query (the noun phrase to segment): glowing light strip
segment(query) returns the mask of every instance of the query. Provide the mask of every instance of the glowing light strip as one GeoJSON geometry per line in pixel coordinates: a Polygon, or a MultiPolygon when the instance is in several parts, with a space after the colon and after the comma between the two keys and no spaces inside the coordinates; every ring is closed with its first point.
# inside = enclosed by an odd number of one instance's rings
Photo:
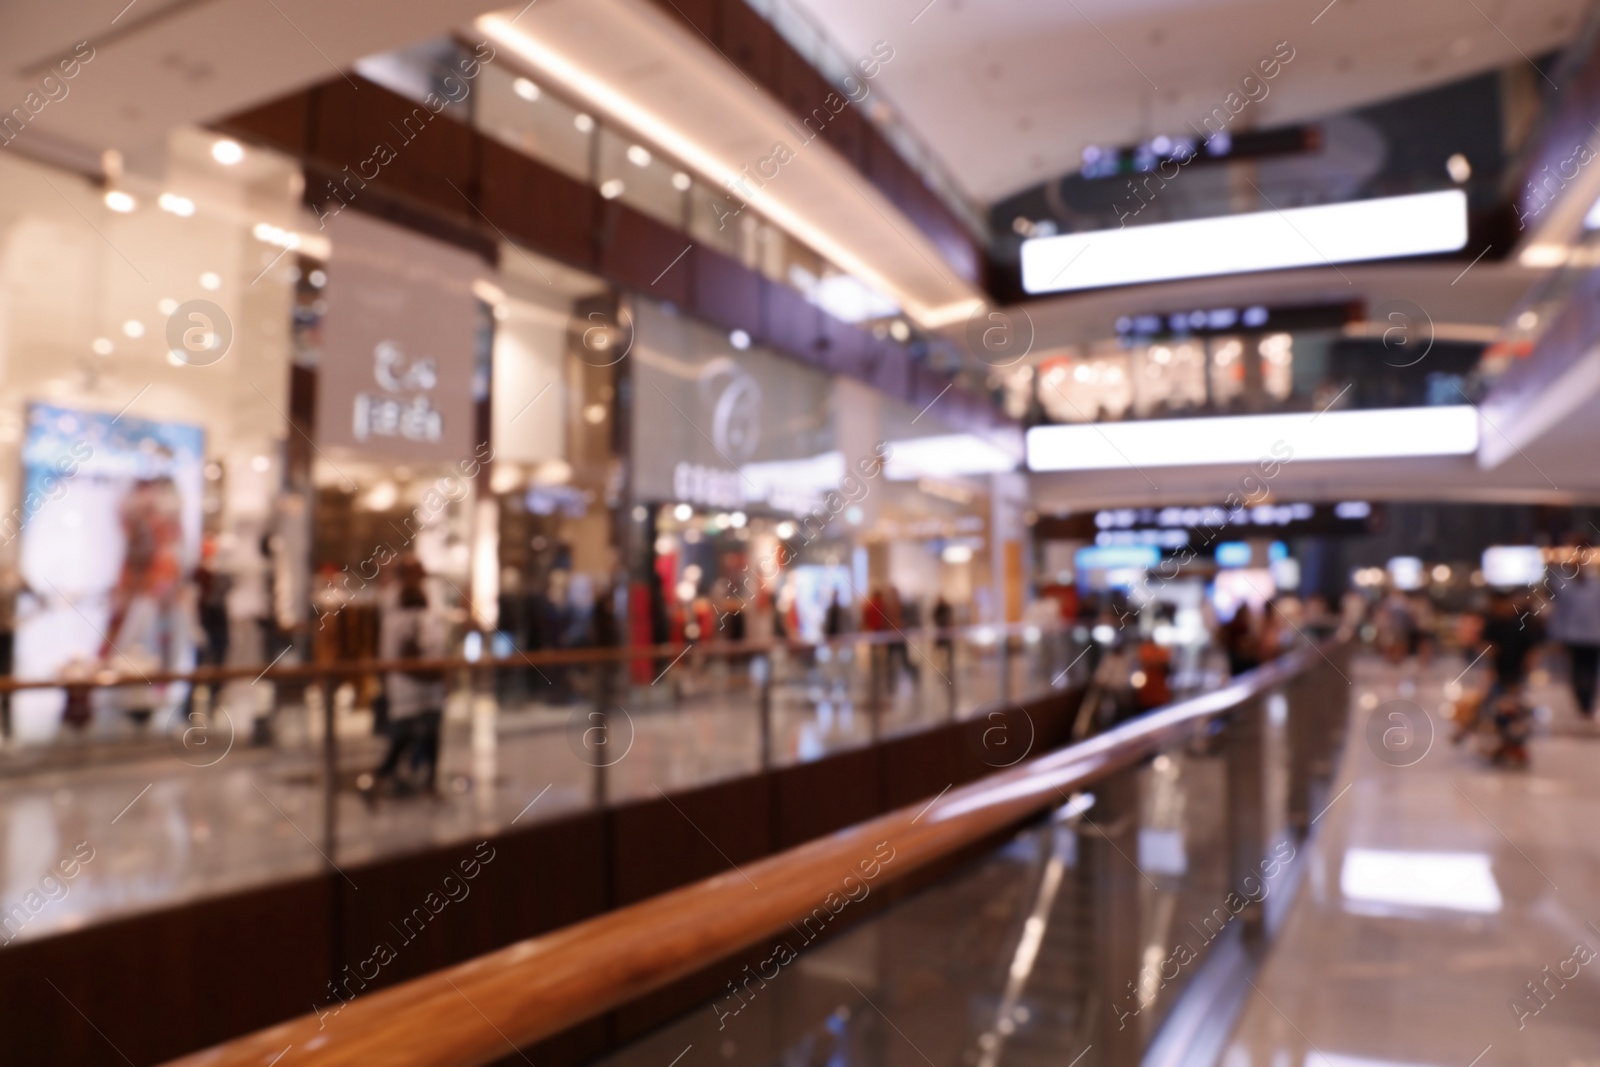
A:
{"type": "Polygon", "coordinates": [[[1480,438],[1478,412],[1468,404],[1435,407],[1159,420],[1096,424],[1038,426],[1028,430],[1026,438],[1028,465],[1032,471],[1082,471],[1208,465],[1253,465],[1260,461],[1289,462],[1465,455],[1477,452],[1480,438]]]}
{"type": "Polygon", "coordinates": [[[1392,258],[1457,251],[1467,242],[1467,200],[1462,190],[1447,191],[1035,238],[1024,241],[1021,251],[1024,289],[1031,294],[1392,258]]]}
{"type": "MultiPolygon", "coordinates": [[[[530,36],[499,14],[481,16],[474,25],[494,42],[516,53],[518,57],[595,108],[720,186],[745,178],[741,171],[598,76],[530,36]]],[[[895,298],[919,323],[933,329],[965,317],[983,301],[959,301],[933,308],[907,297],[903,289],[866,264],[848,249],[776,198],[746,180],[747,195],[741,197],[757,211],[843,269],[895,298]]]]}

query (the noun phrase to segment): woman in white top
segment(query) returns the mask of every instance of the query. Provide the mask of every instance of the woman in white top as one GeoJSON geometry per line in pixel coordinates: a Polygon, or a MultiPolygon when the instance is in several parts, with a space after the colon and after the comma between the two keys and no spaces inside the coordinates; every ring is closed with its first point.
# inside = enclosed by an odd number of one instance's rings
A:
{"type": "MultiPolygon", "coordinates": [[[[369,790],[370,797],[386,779],[402,791],[410,791],[395,775],[403,758],[409,755],[412,779],[420,773],[425,791],[434,791],[440,724],[445,697],[444,672],[420,667],[416,669],[394,669],[385,673],[384,685],[389,704],[389,748],[369,790]]],[[[445,627],[439,614],[431,610],[423,582],[425,574],[419,562],[408,560],[401,566],[401,588],[395,605],[385,608],[380,619],[380,658],[387,660],[436,660],[445,657],[445,627]]]]}

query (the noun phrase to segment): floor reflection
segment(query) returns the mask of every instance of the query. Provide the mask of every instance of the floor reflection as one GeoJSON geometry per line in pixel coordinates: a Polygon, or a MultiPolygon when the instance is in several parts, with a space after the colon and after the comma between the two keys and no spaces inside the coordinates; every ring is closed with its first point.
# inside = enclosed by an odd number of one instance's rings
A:
{"type": "Polygon", "coordinates": [[[1438,1065],[1587,1067],[1600,1062],[1600,968],[1575,964],[1537,999],[1528,986],[1572,958],[1577,943],[1600,950],[1600,779],[1600,734],[1578,716],[1567,689],[1541,674],[1532,693],[1540,722],[1527,771],[1492,769],[1466,743],[1452,746],[1441,706],[1459,687],[1464,661],[1452,659],[1425,668],[1358,661],[1353,674],[1352,725],[1342,773],[1313,842],[1306,884],[1262,972],[1224,1061],[1225,1067],[1400,1067],[1438,1065]],[[1430,712],[1436,738],[1424,758],[1409,767],[1381,762],[1362,740],[1366,718],[1396,698],[1412,700],[1430,712]]]}

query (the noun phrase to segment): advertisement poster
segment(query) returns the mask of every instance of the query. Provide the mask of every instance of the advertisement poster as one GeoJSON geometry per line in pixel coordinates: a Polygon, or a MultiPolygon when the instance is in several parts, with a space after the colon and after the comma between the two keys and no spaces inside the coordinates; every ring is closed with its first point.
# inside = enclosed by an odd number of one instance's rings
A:
{"type": "MultiPolygon", "coordinates": [[[[18,608],[14,673],[22,679],[49,679],[77,676],[105,668],[136,674],[193,667],[196,635],[193,593],[187,584],[200,552],[203,495],[204,433],[200,427],[107,413],[79,411],[41,403],[30,406],[23,450],[24,482],[18,504],[0,525],[0,537],[20,538],[19,565],[22,587],[18,608]]],[[[95,706],[69,707],[64,690],[24,690],[13,697],[13,727],[19,741],[48,741],[66,728],[91,732],[122,728],[130,720],[136,728],[163,729],[185,695],[178,686],[140,685],[97,694],[95,706]]]]}

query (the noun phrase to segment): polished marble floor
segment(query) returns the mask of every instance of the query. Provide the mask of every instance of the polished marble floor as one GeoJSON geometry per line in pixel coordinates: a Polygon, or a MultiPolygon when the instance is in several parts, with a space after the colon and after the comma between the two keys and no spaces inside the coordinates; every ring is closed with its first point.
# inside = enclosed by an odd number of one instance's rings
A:
{"type": "MultiPolygon", "coordinates": [[[[623,803],[759,770],[763,760],[757,685],[747,665],[729,671],[688,658],[651,685],[634,685],[616,697],[604,750],[582,743],[594,705],[579,698],[559,705],[535,699],[497,700],[492,693],[455,693],[446,711],[441,748],[438,797],[386,797],[369,805],[355,787],[359,775],[379,763],[385,743],[372,735],[370,716],[336,700],[339,769],[330,828],[319,702],[276,709],[271,744],[254,746],[242,728],[230,741],[219,717],[207,746],[182,747],[168,735],[86,746],[0,773],[0,910],[22,904],[28,913],[16,937],[30,939],[143,910],[316,872],[332,862],[343,868],[388,855],[475,838],[592,807],[598,802],[623,803]],[[94,855],[70,881],[45,883],[80,843],[94,855]]],[[[921,663],[921,671],[895,670],[893,693],[869,710],[867,663],[791,663],[775,674],[771,698],[771,760],[775,766],[801,762],[970,715],[1000,695],[999,659],[964,648],[954,673],[921,663]]],[[[1054,661],[1034,656],[1013,660],[1012,693],[1019,694],[1082,680],[1051,673],[1054,661]]]]}
{"type": "Polygon", "coordinates": [[[1600,953],[1600,733],[1579,717],[1568,691],[1554,680],[1538,674],[1532,692],[1540,720],[1526,770],[1489,767],[1468,742],[1455,745],[1439,709],[1463,663],[1451,659],[1426,669],[1359,662],[1355,665],[1350,739],[1332,802],[1318,822],[1301,891],[1267,958],[1222,1061],[1225,1067],[1582,1067],[1600,1065],[1600,954],[1581,964],[1584,955],[1600,953]],[[1393,701],[1412,701],[1429,712],[1437,735],[1424,757],[1405,767],[1381,760],[1363,739],[1368,716],[1396,711],[1393,701]]]}

